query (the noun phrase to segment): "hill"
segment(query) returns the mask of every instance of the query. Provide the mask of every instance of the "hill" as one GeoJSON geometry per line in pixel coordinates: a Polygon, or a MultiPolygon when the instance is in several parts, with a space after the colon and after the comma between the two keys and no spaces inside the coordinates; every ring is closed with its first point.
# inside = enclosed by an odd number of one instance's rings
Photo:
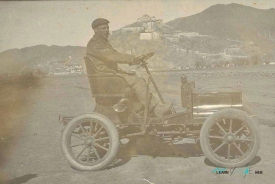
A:
{"type": "MultiPolygon", "coordinates": [[[[263,10],[237,4],[232,4],[226,5],[218,4],[210,7],[200,13],[187,17],[176,19],[165,24],[159,19],[145,15],[133,23],[113,32],[109,39],[114,48],[119,51],[124,53],[133,54],[137,56],[152,51],[156,53],[154,57],[150,59],[149,68],[186,68],[197,65],[208,66],[225,66],[234,61],[238,66],[240,63],[251,64],[259,64],[261,63],[275,61],[275,9],[263,10]],[[141,40],[139,36],[140,32],[151,33],[156,32],[160,35],[159,39],[151,40],[141,40]],[[145,21],[151,21],[151,23],[144,26],[145,21]],[[195,31],[195,36],[188,36],[189,33],[193,34],[195,31]],[[152,19],[156,27],[152,26],[152,19]]],[[[72,63],[81,64],[85,55],[85,47],[73,46],[56,46],[36,45],[38,46],[28,47],[21,49],[12,49],[0,53],[0,74],[7,73],[11,73],[15,74],[24,71],[28,71],[37,68],[49,71],[49,63],[63,63],[68,60],[72,63]]]]}
{"type": "Polygon", "coordinates": [[[27,67],[31,67],[32,68],[36,66],[40,66],[47,68],[47,63],[52,62],[60,62],[65,61],[70,57],[73,63],[80,64],[82,61],[83,56],[85,56],[85,51],[86,51],[85,47],[73,46],[54,46],[39,45],[35,46],[19,49],[13,49],[5,51],[0,54],[0,74],[8,73],[15,74],[19,73],[19,72],[27,67]]]}
{"type": "Polygon", "coordinates": [[[197,32],[203,35],[210,35],[226,39],[235,39],[247,42],[252,41],[258,41],[259,39],[266,38],[275,39],[275,8],[264,10],[233,3],[228,5],[219,4],[212,6],[205,10],[200,13],[190,16],[176,19],[172,21],[165,23],[168,25],[174,28],[174,29],[189,32],[197,32]]]}

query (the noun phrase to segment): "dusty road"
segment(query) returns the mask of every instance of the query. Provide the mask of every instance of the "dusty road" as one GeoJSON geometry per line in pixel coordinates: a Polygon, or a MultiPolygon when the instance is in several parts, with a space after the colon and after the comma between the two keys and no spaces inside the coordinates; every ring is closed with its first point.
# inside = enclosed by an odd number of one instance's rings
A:
{"type": "MultiPolygon", "coordinates": [[[[3,121],[8,122],[9,127],[2,128],[1,148],[0,183],[55,184],[83,184],[87,183],[92,184],[108,183],[113,184],[144,184],[149,183],[160,184],[175,183],[179,184],[188,183],[247,183],[251,184],[266,183],[274,183],[275,179],[275,142],[275,76],[272,72],[273,70],[267,69],[263,71],[263,75],[242,75],[237,72],[227,71],[221,73],[214,71],[187,72],[189,79],[196,81],[196,87],[211,87],[234,86],[238,82],[242,82],[243,95],[247,104],[252,106],[258,115],[259,121],[259,129],[262,141],[258,155],[252,162],[249,168],[252,174],[244,175],[244,169],[235,170],[232,175],[228,174],[216,174],[212,172],[215,167],[210,163],[196,146],[187,145],[178,152],[171,150],[169,146],[164,146],[153,140],[149,142],[147,138],[140,139],[135,143],[121,150],[119,156],[123,161],[119,164],[102,171],[92,172],[80,172],[71,168],[62,155],[60,144],[61,133],[64,127],[58,121],[58,114],[77,115],[93,111],[94,105],[90,92],[88,83],[85,77],[47,78],[42,79],[35,87],[30,86],[17,91],[16,97],[12,96],[13,103],[22,96],[26,96],[19,107],[11,106],[16,112],[3,113],[5,106],[1,108],[3,116],[7,116],[3,121]],[[255,174],[255,171],[262,171],[264,174],[255,174]]],[[[180,83],[179,74],[157,74],[155,77],[166,100],[174,99],[177,104],[180,99],[180,83]]],[[[1,97],[5,99],[12,93],[4,93],[8,96],[1,97]]]]}

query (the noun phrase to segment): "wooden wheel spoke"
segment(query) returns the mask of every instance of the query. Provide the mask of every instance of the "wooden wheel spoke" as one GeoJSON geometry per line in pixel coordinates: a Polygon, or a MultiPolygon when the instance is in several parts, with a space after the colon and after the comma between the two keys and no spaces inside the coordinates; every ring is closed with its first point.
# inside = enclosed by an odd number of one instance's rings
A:
{"type": "Polygon", "coordinates": [[[88,151],[87,158],[87,162],[89,162],[90,158],[91,148],[89,148],[88,151]]]}
{"type": "Polygon", "coordinates": [[[226,132],[218,122],[215,124],[217,124],[220,129],[221,129],[224,134],[226,134],[226,132]]]}
{"type": "Polygon", "coordinates": [[[88,133],[83,126],[83,125],[80,124],[79,126],[81,129],[83,133],[88,134],[88,133]]]}
{"type": "Polygon", "coordinates": [[[93,152],[94,152],[98,160],[99,158],[100,160],[100,157],[96,149],[94,148],[93,147],[93,152]]]}
{"type": "Polygon", "coordinates": [[[254,140],[251,138],[238,138],[237,141],[243,141],[250,142],[254,140]]]}
{"type": "Polygon", "coordinates": [[[74,137],[78,138],[79,139],[84,140],[84,138],[83,138],[78,134],[74,133],[70,134],[74,137]]]}
{"type": "Polygon", "coordinates": [[[94,138],[95,142],[104,140],[108,140],[110,138],[108,137],[102,137],[104,138],[95,139],[94,138]]]}
{"type": "Polygon", "coordinates": [[[100,126],[102,127],[98,130],[97,131],[94,135],[94,139],[96,137],[103,128],[103,126],[100,126]]]}
{"type": "Polygon", "coordinates": [[[240,129],[235,132],[234,135],[237,135],[245,126],[244,124],[240,129]]]}
{"type": "Polygon", "coordinates": [[[229,132],[230,133],[232,133],[232,119],[230,119],[229,132]]]}
{"type": "Polygon", "coordinates": [[[235,143],[232,144],[239,150],[239,151],[243,156],[244,154],[242,150],[241,150],[239,146],[235,143]]]}
{"type": "Polygon", "coordinates": [[[96,147],[103,149],[103,150],[108,151],[108,149],[98,144],[95,144],[95,148],[96,147]]]}
{"type": "Polygon", "coordinates": [[[230,158],[230,150],[231,144],[228,144],[228,148],[227,157],[228,161],[230,158]]]}
{"type": "Polygon", "coordinates": [[[86,149],[86,147],[84,147],[82,151],[78,154],[76,158],[78,158],[86,149]]]}
{"type": "Polygon", "coordinates": [[[96,132],[98,128],[98,124],[97,121],[94,127],[94,129],[96,132]]]}
{"type": "Polygon", "coordinates": [[[74,147],[84,145],[84,143],[77,143],[79,144],[75,144],[70,146],[71,148],[74,147]]]}
{"type": "Polygon", "coordinates": [[[93,122],[91,120],[90,125],[90,135],[92,135],[93,126],[93,122]]]}
{"type": "Polygon", "coordinates": [[[224,138],[221,136],[214,136],[210,135],[209,138],[222,139],[224,138]]]}
{"type": "Polygon", "coordinates": [[[226,144],[224,141],[223,143],[214,150],[214,152],[218,151],[222,146],[226,144]]]}

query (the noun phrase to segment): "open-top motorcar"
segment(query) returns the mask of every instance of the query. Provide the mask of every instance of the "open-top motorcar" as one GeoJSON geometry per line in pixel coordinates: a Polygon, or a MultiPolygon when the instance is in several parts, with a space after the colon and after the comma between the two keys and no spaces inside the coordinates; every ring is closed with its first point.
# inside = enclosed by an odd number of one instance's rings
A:
{"type": "MultiPolygon", "coordinates": [[[[149,92],[147,96],[148,101],[143,110],[138,112],[135,110],[138,103],[134,92],[128,85],[123,77],[112,72],[104,73],[97,70],[93,63],[92,59],[86,56],[85,61],[92,94],[95,99],[96,105],[94,112],[77,116],[60,116],[59,120],[65,125],[62,135],[61,142],[62,151],[69,164],[74,168],[80,170],[100,170],[109,166],[115,159],[121,143],[121,139],[133,136],[154,135],[168,142],[179,145],[184,143],[184,139],[199,141],[202,150],[206,157],[214,164],[220,167],[239,167],[246,166],[256,155],[260,146],[260,138],[255,120],[252,118],[255,116],[242,102],[242,92],[240,88],[208,89],[196,89],[194,82],[188,81],[186,76],[181,76],[181,109],[176,109],[171,105],[169,112],[162,116],[151,116],[148,111],[148,106],[151,96],[149,92]]],[[[154,53],[149,53],[140,56],[140,63],[145,69],[148,75],[147,88],[152,84],[162,103],[165,103],[147,65],[147,61],[154,53]]]]}

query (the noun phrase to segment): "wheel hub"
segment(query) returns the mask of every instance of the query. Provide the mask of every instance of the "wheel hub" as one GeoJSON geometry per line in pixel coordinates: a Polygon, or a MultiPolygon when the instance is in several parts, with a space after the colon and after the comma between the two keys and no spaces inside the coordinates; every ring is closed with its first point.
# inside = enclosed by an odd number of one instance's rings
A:
{"type": "Polygon", "coordinates": [[[95,142],[93,137],[89,137],[85,139],[87,140],[84,141],[85,146],[89,148],[92,148],[94,146],[95,142]]]}
{"type": "Polygon", "coordinates": [[[227,134],[225,137],[225,141],[229,143],[233,142],[235,140],[235,136],[232,134],[227,134]]]}
{"type": "Polygon", "coordinates": [[[228,141],[232,141],[233,139],[233,137],[232,136],[228,136],[227,139],[228,141]]]}

